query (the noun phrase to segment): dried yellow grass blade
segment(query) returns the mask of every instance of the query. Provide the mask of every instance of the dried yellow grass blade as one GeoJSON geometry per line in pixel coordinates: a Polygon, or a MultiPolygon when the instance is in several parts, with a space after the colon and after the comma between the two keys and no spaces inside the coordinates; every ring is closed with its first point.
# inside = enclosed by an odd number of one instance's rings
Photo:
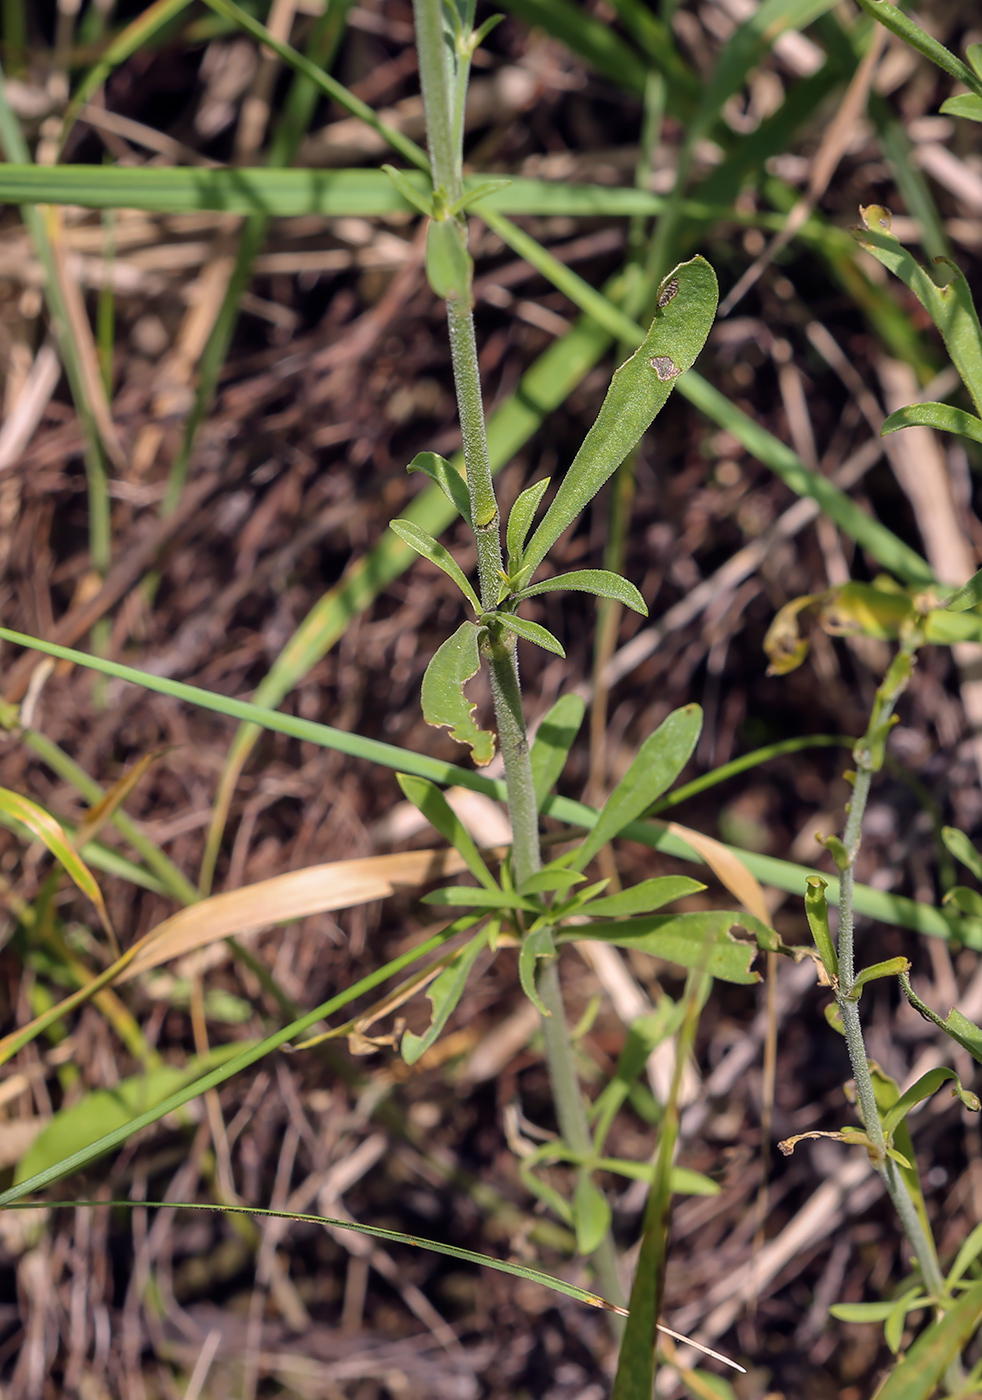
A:
{"type": "Polygon", "coordinates": [[[74,840],[75,848],[80,849],[96,838],[106,822],[110,820],[128,795],[136,786],[151,765],[165,750],[157,750],[146,754],[128,768],[116,782],[108,789],[100,800],[90,807],[76,829],[74,840]]]}
{"type": "Polygon", "coordinates": [[[100,887],[86,864],[74,849],[65,830],[48,812],[22,795],[5,788],[0,788],[0,809],[26,827],[38,838],[95,906],[104,930],[115,953],[119,951],[100,887]]]}
{"type": "Polygon", "coordinates": [[[124,982],[163,963],[231,935],[239,935],[320,912],[342,909],[390,896],[399,889],[414,888],[422,883],[464,870],[465,863],[455,850],[425,850],[334,862],[283,874],[236,890],[220,893],[178,912],[151,931],[118,981],[124,982]]]}
{"type": "Polygon", "coordinates": [[[761,886],[756,878],[737,856],[723,844],[699,832],[674,822],[666,823],[668,830],[688,843],[704,860],[719,880],[742,905],[749,912],[770,928],[772,917],[761,886]]]}

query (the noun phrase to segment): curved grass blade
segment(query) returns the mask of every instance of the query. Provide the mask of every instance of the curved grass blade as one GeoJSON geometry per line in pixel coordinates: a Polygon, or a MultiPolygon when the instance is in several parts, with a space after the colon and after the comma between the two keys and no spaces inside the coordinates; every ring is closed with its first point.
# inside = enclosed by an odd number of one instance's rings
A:
{"type": "Polygon", "coordinates": [[[20,1202],[13,1208],[22,1209],[50,1208],[151,1209],[205,1211],[289,1220],[345,1230],[394,1243],[424,1249],[467,1263],[471,1263],[535,1283],[590,1306],[626,1316],[626,1310],[608,1302],[596,1294],[578,1287],[561,1278],[520,1263],[498,1259],[452,1245],[342,1218],[240,1205],[124,1199],[119,1201],[89,1200],[20,1202]]]}
{"type": "Polygon", "coordinates": [[[959,434],[982,444],[982,420],[974,415],[950,405],[938,403],[919,403],[906,406],[890,414],[881,426],[881,435],[885,436],[908,426],[925,426],[936,430],[959,434]]]}
{"type": "Polygon", "coordinates": [[[902,1361],[894,1368],[877,1394],[877,1400],[928,1400],[949,1366],[959,1355],[982,1321],[982,1283],[975,1283],[956,1304],[922,1333],[907,1351],[902,1361]]]}
{"type": "Polygon", "coordinates": [[[100,887],[85,862],[72,846],[63,827],[49,813],[32,801],[6,788],[0,788],[0,810],[29,829],[64,869],[79,889],[86,895],[96,908],[100,921],[114,952],[118,957],[119,949],[100,887]]]}
{"type": "Polygon", "coordinates": [[[902,11],[899,7],[887,0],[857,0],[861,7],[887,29],[982,98],[982,79],[967,65],[902,11]]]}

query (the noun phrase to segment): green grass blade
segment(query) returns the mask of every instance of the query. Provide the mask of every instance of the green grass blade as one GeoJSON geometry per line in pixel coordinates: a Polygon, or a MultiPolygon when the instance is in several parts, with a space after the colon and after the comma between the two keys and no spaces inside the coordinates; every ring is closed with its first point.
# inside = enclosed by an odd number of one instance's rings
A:
{"type": "Polygon", "coordinates": [[[498,1259],[459,1247],[344,1218],[255,1207],[201,1202],[179,1202],[124,1199],[114,1200],[29,1201],[16,1205],[17,1209],[47,1208],[156,1209],[217,1212],[224,1215],[237,1214],[263,1219],[272,1218],[319,1225],[329,1228],[347,1230],[391,1243],[424,1249],[462,1262],[475,1264],[535,1283],[587,1305],[622,1314],[626,1311],[607,1302],[598,1295],[545,1272],[520,1263],[498,1259]]]}
{"type": "Polygon", "coordinates": [[[651,816],[678,805],[701,792],[774,758],[815,747],[854,747],[857,739],[847,736],[805,735],[782,741],[760,748],[731,761],[662,796],[646,811],[645,816],[651,816]]]}
{"type": "Polygon", "coordinates": [[[416,960],[441,946],[454,931],[451,926],[373,972],[318,1007],[288,1024],[189,1085],[171,1094],[156,1105],[120,1127],[81,1148],[55,1164],[0,1193],[0,1209],[44,1189],[52,1183],[81,1168],[124,1142],[135,1133],[152,1124],[206,1091],[223,1083],[237,1073],[255,1063],[397,973],[416,960]]]}
{"type": "Polygon", "coordinates": [[[351,114],[363,121],[388,143],[394,150],[419,169],[429,173],[429,162],[425,153],[415,142],[381,120],[372,108],[357,98],[340,83],[289,45],[276,39],[265,26],[256,20],[232,0],[204,0],[210,8],[235,24],[266,47],[351,114]]]}
{"type": "Polygon", "coordinates": [[[897,6],[887,0],[857,0],[862,8],[885,27],[977,95],[982,96],[982,81],[976,73],[911,19],[897,6]]]}
{"type": "Polygon", "coordinates": [[[923,1332],[909,1348],[877,1393],[877,1400],[927,1400],[935,1391],[949,1365],[955,1361],[982,1321],[982,1283],[977,1283],[966,1291],[955,1305],[923,1332]]]}
{"type": "MultiPolygon", "coordinates": [[[[223,696],[2,628],[0,638],[67,660],[232,717],[242,719],[259,730],[266,728],[307,740],[398,771],[412,773],[438,783],[462,786],[505,802],[505,784],[463,768],[376,741],[223,696]]],[[[982,923],[951,917],[930,905],[861,885],[855,887],[855,909],[864,915],[924,934],[949,939],[955,937],[966,946],[982,951],[982,923]]],[[[822,874],[812,868],[735,847],[730,847],[761,882],[801,895],[806,877],[822,874]]],[[[703,866],[703,860],[686,842],[659,823],[638,820],[625,827],[620,835],[671,855],[703,866]]],[[[543,811],[561,821],[590,831],[599,818],[596,810],[572,799],[554,796],[544,799],[543,811]]],[[[826,875],[831,904],[837,902],[840,893],[837,877],[826,875]]]]}

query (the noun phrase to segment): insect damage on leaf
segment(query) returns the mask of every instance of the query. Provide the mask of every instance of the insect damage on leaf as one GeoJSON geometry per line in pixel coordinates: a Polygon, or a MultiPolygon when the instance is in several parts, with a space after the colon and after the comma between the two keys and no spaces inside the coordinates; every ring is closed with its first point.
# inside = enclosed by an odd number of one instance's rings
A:
{"type": "Polygon", "coordinates": [[[465,622],[437,649],[424,674],[421,698],[425,722],[436,727],[449,727],[452,739],[470,745],[475,763],[483,767],[493,759],[495,742],[493,733],[479,727],[472,718],[477,705],[465,696],[464,687],[480,668],[478,640],[482,628],[470,622],[465,622]]]}
{"type": "Polygon", "coordinates": [[[676,365],[669,356],[657,356],[650,361],[651,367],[655,370],[660,381],[668,381],[678,377],[682,373],[682,369],[676,365]]]}

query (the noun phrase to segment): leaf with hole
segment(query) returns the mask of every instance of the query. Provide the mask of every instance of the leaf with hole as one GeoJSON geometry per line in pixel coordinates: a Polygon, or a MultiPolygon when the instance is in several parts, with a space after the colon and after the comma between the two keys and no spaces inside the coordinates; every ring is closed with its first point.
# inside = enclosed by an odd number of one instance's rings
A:
{"type": "Polygon", "coordinates": [[[573,694],[566,694],[556,701],[540,722],[531,746],[530,759],[537,806],[539,810],[563,771],[570,749],[581,726],[585,710],[584,700],[573,694]]]}
{"type": "Polygon", "coordinates": [[[705,259],[700,256],[678,266],[662,283],[655,318],[640,348],[615,372],[600,412],[564,477],[557,493],[523,556],[522,575],[528,580],[561,536],[635,446],[668,399],[676,379],[693,365],[707,338],[717,311],[718,287],[714,271],[705,259]]]}
{"type": "Polygon", "coordinates": [[[494,755],[495,741],[492,733],[476,725],[473,716],[477,706],[464,695],[464,685],[477,674],[480,667],[478,640],[481,630],[476,624],[466,621],[437,650],[426,669],[422,685],[422,705],[425,722],[436,727],[446,727],[456,741],[470,746],[475,764],[482,766],[489,764],[494,755]]]}
{"type": "Polygon", "coordinates": [[[713,910],[682,914],[648,916],[608,923],[590,923],[562,929],[558,936],[560,941],[595,939],[642,952],[727,981],[749,985],[759,981],[759,975],[750,969],[757,952],[756,945],[740,942],[732,937],[731,928],[745,926],[744,920],[749,917],[727,911],[713,910]]]}
{"type": "Polygon", "coordinates": [[[419,554],[433,563],[442,570],[453,580],[478,615],[481,611],[481,605],[474,590],[454,558],[438,541],[410,521],[398,518],[390,521],[390,528],[394,533],[419,554]]]}
{"type": "Polygon", "coordinates": [[[470,501],[466,483],[460,473],[445,459],[434,452],[420,452],[407,467],[407,473],[421,472],[437,484],[462,518],[471,524],[471,514],[470,501]]]}
{"type": "Polygon", "coordinates": [[[643,616],[647,616],[648,610],[641,594],[633,584],[619,575],[607,570],[588,569],[554,576],[524,589],[515,596],[521,599],[537,596],[548,592],[569,590],[587,592],[599,597],[613,599],[643,616]]]}
{"type": "Polygon", "coordinates": [[[692,754],[702,726],[702,711],[698,705],[689,705],[670,714],[657,730],[644,741],[625,775],[607,800],[594,827],[576,854],[574,865],[582,870],[602,847],[642,813],[675,781],[692,754]]]}
{"type": "Polygon", "coordinates": [[[400,1048],[403,1059],[407,1065],[413,1065],[436,1041],[458,1003],[476,959],[487,945],[486,928],[465,944],[454,961],[444,969],[428,989],[426,994],[432,1005],[431,1025],[422,1036],[408,1030],[404,1033],[400,1048]]]}

